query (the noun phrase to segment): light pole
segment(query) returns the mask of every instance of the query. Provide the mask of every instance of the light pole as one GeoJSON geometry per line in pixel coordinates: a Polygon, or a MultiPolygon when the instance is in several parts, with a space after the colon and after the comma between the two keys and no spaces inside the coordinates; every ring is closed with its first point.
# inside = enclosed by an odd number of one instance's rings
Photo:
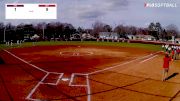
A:
{"type": "Polygon", "coordinates": [[[6,34],[5,36],[6,30],[6,25],[4,28],[4,42],[6,42],[6,34]]]}
{"type": "Polygon", "coordinates": [[[43,27],[43,41],[44,39],[44,25],[43,27]]]}

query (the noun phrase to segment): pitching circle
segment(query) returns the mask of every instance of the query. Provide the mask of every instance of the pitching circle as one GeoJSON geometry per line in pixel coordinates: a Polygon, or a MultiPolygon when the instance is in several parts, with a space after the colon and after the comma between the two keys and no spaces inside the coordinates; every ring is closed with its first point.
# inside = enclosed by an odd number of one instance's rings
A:
{"type": "Polygon", "coordinates": [[[93,52],[74,52],[68,51],[65,51],[58,53],[62,56],[84,56],[93,55],[93,52]]]}

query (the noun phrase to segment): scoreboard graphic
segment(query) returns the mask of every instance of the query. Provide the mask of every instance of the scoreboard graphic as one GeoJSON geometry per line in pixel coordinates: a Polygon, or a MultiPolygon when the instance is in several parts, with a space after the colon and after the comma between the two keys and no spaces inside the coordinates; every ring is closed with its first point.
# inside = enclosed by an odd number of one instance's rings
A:
{"type": "Polygon", "coordinates": [[[5,15],[6,19],[57,19],[57,4],[50,4],[46,3],[43,3],[39,4],[5,4],[5,15]]]}

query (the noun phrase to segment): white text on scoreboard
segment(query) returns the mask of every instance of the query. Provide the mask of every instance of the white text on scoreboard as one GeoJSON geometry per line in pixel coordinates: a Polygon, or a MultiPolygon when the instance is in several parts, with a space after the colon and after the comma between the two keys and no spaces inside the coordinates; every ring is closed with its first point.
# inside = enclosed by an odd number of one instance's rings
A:
{"type": "Polygon", "coordinates": [[[6,9],[5,13],[6,13],[5,15],[6,19],[57,19],[57,4],[50,4],[44,3],[42,4],[6,4],[5,7],[6,9]]]}

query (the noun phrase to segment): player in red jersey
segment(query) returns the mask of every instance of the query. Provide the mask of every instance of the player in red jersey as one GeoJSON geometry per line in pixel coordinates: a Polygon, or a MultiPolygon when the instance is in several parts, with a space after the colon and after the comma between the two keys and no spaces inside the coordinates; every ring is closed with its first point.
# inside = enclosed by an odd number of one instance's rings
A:
{"type": "Polygon", "coordinates": [[[172,49],[171,56],[173,61],[174,59],[175,61],[175,49],[172,49]]]}
{"type": "Polygon", "coordinates": [[[177,50],[177,59],[179,59],[180,49],[180,47],[178,47],[177,50]]]}
{"type": "Polygon", "coordinates": [[[162,80],[165,81],[168,74],[169,68],[169,62],[171,61],[171,57],[167,54],[169,53],[166,53],[164,58],[163,59],[163,76],[162,80]]]}

